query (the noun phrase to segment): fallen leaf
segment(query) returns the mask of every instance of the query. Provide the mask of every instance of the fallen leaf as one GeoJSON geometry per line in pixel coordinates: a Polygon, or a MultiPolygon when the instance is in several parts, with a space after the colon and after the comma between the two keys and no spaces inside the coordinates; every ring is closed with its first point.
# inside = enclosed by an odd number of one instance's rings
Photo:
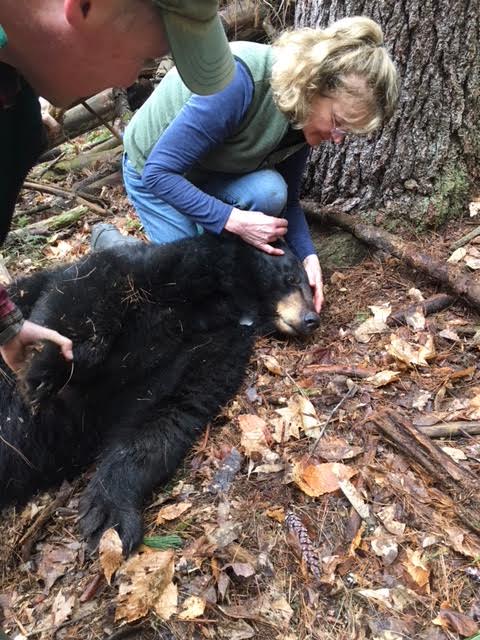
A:
{"type": "Polygon", "coordinates": [[[438,335],[443,338],[449,340],[453,342],[459,342],[460,338],[456,332],[450,329],[445,329],[441,331],[440,331],[438,335]]]}
{"type": "Polygon", "coordinates": [[[455,250],[450,256],[447,260],[448,263],[457,263],[461,261],[467,254],[467,249],[464,247],[460,247],[455,250]]]}
{"type": "Polygon", "coordinates": [[[277,508],[269,509],[266,511],[266,515],[271,518],[281,523],[285,522],[285,511],[283,507],[279,507],[277,508]]]}
{"type": "Polygon", "coordinates": [[[398,381],[400,377],[400,372],[388,370],[384,370],[379,372],[372,376],[368,377],[364,380],[373,386],[373,387],[378,388],[385,386],[395,381],[398,381]]]}
{"type": "Polygon", "coordinates": [[[414,550],[406,548],[407,559],[403,564],[411,577],[420,588],[426,587],[426,593],[430,593],[429,583],[430,573],[427,563],[424,557],[422,557],[420,550],[414,550]]]}
{"type": "Polygon", "coordinates": [[[281,366],[276,357],[269,355],[263,355],[262,360],[265,366],[272,374],[280,376],[284,374],[281,366]]]}
{"type": "Polygon", "coordinates": [[[392,564],[398,556],[398,544],[394,537],[386,533],[383,527],[377,527],[374,532],[370,541],[372,549],[376,555],[382,558],[385,565],[387,566],[392,564]]]}
{"type": "Polygon", "coordinates": [[[110,585],[112,576],[118,569],[123,562],[123,547],[122,542],[118,533],[115,529],[111,528],[105,531],[100,539],[99,550],[100,563],[104,573],[108,585],[110,585]]]}
{"type": "Polygon", "coordinates": [[[177,588],[172,582],[174,571],[174,552],[170,550],[136,554],[123,564],[118,574],[119,584],[119,590],[115,620],[123,620],[130,622],[137,620],[147,615],[153,609],[162,619],[167,620],[176,612],[177,604],[177,588]]]}
{"type": "Polygon", "coordinates": [[[431,392],[424,390],[418,390],[414,395],[412,399],[412,408],[415,408],[421,411],[423,411],[428,403],[432,396],[431,392]]]}
{"type": "Polygon", "coordinates": [[[67,545],[59,546],[47,544],[42,549],[40,560],[37,571],[38,575],[44,580],[46,590],[48,592],[57,579],[65,574],[68,570],[72,568],[77,557],[79,545],[67,545]]]}
{"type": "Polygon", "coordinates": [[[469,255],[466,255],[464,259],[465,264],[472,270],[476,270],[480,269],[480,258],[469,255]]]}
{"type": "Polygon", "coordinates": [[[280,628],[287,629],[293,614],[293,610],[284,596],[280,595],[275,596],[264,594],[256,598],[250,599],[241,605],[219,606],[220,610],[226,615],[230,617],[242,619],[251,619],[269,624],[275,627],[280,628]]]}
{"type": "Polygon", "coordinates": [[[311,401],[301,395],[297,394],[292,397],[288,402],[287,407],[281,409],[277,409],[276,412],[281,418],[271,421],[275,428],[272,437],[277,442],[287,442],[291,436],[297,439],[300,437],[300,431],[303,431],[307,437],[314,438],[318,438],[322,426],[317,416],[316,411],[311,401]]]}
{"type": "MultiPolygon", "coordinates": [[[[370,511],[368,505],[366,504],[357,488],[347,479],[344,477],[338,477],[339,486],[342,492],[358,514],[363,520],[368,520],[370,517],[370,511]]],[[[335,468],[333,471],[336,476],[339,471],[344,476],[343,470],[335,468]]]]}
{"type": "Polygon", "coordinates": [[[408,326],[409,326],[415,331],[423,331],[426,325],[426,321],[423,309],[419,306],[413,311],[406,311],[405,318],[408,326]]]}
{"type": "Polygon", "coordinates": [[[247,640],[256,636],[255,630],[243,620],[232,620],[222,621],[222,624],[218,626],[216,633],[219,638],[227,640],[247,640]]]}
{"type": "Polygon", "coordinates": [[[480,201],[476,200],[473,200],[473,201],[469,203],[469,215],[470,217],[474,217],[479,213],[480,209],[480,201]]]}
{"type": "Polygon", "coordinates": [[[325,436],[319,443],[316,450],[317,456],[329,462],[337,462],[341,460],[352,459],[363,453],[364,450],[361,446],[351,445],[343,438],[325,436]]]}
{"type": "Polygon", "coordinates": [[[74,594],[67,599],[63,594],[61,589],[57,594],[53,602],[52,607],[52,617],[53,625],[56,626],[60,625],[68,619],[72,612],[75,600],[74,594]]]}
{"type": "Polygon", "coordinates": [[[390,533],[397,536],[402,536],[404,532],[405,528],[405,524],[395,520],[395,505],[388,505],[377,512],[376,515],[381,521],[386,530],[390,533]]]}
{"type": "Polygon", "coordinates": [[[239,424],[241,431],[241,444],[244,449],[246,454],[250,457],[254,453],[259,453],[263,455],[269,449],[266,438],[267,425],[265,421],[258,416],[251,414],[240,414],[238,417],[239,424]]]}
{"type": "Polygon", "coordinates": [[[398,611],[402,611],[407,607],[417,600],[417,596],[413,591],[402,586],[392,588],[366,589],[359,589],[358,593],[369,600],[373,600],[382,604],[386,607],[398,611]]]}
{"type": "Polygon", "coordinates": [[[386,331],[388,328],[386,321],[391,312],[391,307],[387,302],[382,305],[372,306],[369,307],[373,314],[373,318],[370,318],[363,322],[353,333],[356,340],[361,343],[368,343],[373,335],[386,331]]]}
{"type": "Polygon", "coordinates": [[[191,508],[192,503],[188,502],[182,502],[169,505],[161,508],[157,515],[156,522],[157,525],[162,525],[167,521],[171,521],[176,519],[191,508]]]}
{"type": "Polygon", "coordinates": [[[340,488],[339,479],[349,479],[358,472],[347,466],[340,463],[324,463],[306,462],[301,460],[293,464],[292,475],[292,479],[303,492],[312,497],[316,497],[336,491],[340,488]]]}
{"type": "Polygon", "coordinates": [[[432,359],[436,355],[433,338],[431,334],[428,334],[424,345],[415,345],[411,344],[402,338],[392,334],[390,344],[387,348],[387,351],[396,359],[407,364],[409,366],[428,366],[427,360],[432,359]]]}
{"type": "Polygon", "coordinates": [[[182,609],[178,615],[179,620],[192,620],[199,617],[203,615],[204,611],[205,611],[206,601],[198,596],[192,595],[185,600],[182,605],[182,609]]]}
{"type": "Polygon", "coordinates": [[[445,608],[441,608],[439,614],[432,622],[436,625],[448,630],[456,632],[465,637],[471,636],[479,631],[479,625],[471,618],[462,613],[456,611],[447,606],[445,608]]]}
{"type": "Polygon", "coordinates": [[[451,457],[457,463],[461,461],[467,460],[467,457],[464,452],[460,449],[448,446],[442,446],[441,449],[451,457]]]}

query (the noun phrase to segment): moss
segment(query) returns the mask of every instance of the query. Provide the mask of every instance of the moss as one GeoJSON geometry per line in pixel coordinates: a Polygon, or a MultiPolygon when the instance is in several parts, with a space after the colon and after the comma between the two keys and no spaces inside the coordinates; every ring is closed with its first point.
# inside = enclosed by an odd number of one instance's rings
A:
{"type": "Polygon", "coordinates": [[[426,213],[424,217],[424,222],[426,226],[439,226],[452,219],[459,217],[464,213],[470,186],[470,180],[466,169],[463,164],[450,162],[445,167],[443,172],[440,177],[436,180],[433,193],[426,208],[426,213]]]}

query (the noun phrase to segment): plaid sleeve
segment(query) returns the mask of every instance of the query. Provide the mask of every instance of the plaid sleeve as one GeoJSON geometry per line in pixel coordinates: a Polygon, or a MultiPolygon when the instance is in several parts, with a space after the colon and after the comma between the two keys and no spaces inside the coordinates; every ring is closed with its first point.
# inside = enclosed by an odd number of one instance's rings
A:
{"type": "Polygon", "coordinates": [[[0,284],[0,345],[4,344],[10,340],[20,332],[23,322],[23,317],[20,311],[10,299],[6,289],[0,284]]]}

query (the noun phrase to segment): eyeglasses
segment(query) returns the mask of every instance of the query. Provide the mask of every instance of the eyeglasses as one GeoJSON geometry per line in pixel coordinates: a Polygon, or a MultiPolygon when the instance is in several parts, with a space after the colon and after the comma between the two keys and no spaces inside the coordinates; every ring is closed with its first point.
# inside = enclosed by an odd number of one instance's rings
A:
{"type": "Polygon", "coordinates": [[[347,135],[348,133],[349,132],[341,128],[337,127],[333,109],[333,104],[332,106],[331,112],[332,126],[330,132],[332,138],[332,140],[334,136],[338,139],[339,139],[343,140],[347,135]]]}

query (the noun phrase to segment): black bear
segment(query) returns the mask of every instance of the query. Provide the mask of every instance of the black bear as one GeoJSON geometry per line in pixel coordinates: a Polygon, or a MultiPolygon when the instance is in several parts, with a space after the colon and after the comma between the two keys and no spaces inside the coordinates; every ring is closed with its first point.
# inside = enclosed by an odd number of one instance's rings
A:
{"type": "Polygon", "coordinates": [[[232,236],[218,237],[205,234],[199,238],[161,246],[138,244],[127,249],[94,252],[72,266],[41,272],[12,284],[11,293],[22,311],[33,320],[72,338],[74,345],[74,364],[64,361],[55,345],[47,343],[34,356],[16,383],[4,366],[0,373],[0,507],[27,501],[38,489],[44,489],[74,475],[97,458],[98,467],[80,500],[80,525],[82,534],[94,545],[109,526],[117,528],[126,555],[142,541],[142,504],[153,488],[170,477],[202,429],[236,393],[242,381],[257,333],[278,330],[286,334],[309,334],[320,324],[313,307],[310,288],[302,265],[285,246],[285,256],[268,256],[232,236]]]}

